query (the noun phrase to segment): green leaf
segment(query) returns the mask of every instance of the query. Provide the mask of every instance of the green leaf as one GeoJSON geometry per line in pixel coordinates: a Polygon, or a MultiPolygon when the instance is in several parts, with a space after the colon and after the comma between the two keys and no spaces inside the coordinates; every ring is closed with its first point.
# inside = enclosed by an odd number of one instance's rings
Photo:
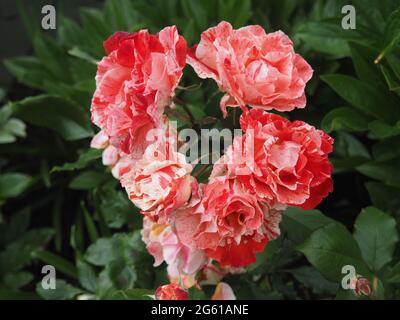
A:
{"type": "Polygon", "coordinates": [[[31,252],[40,248],[43,248],[50,240],[54,234],[54,230],[47,228],[42,228],[40,229],[33,229],[26,232],[18,239],[8,245],[4,250],[0,252],[0,274],[8,272],[13,272],[21,270],[24,266],[28,265],[31,261],[31,252]]]}
{"type": "Polygon", "coordinates": [[[82,42],[82,31],[78,24],[75,21],[64,16],[60,16],[58,19],[58,27],[57,25],[58,36],[60,43],[66,47],[72,47],[82,42]]]}
{"type": "Polygon", "coordinates": [[[318,271],[313,268],[309,266],[304,266],[290,271],[290,273],[300,282],[306,287],[311,289],[314,294],[321,295],[334,295],[337,291],[339,287],[338,284],[332,282],[325,279],[318,271]]]}
{"type": "Polygon", "coordinates": [[[200,289],[195,286],[194,286],[188,289],[189,299],[190,300],[208,300],[208,299],[204,291],[200,289]]]}
{"type": "Polygon", "coordinates": [[[372,270],[377,272],[385,265],[391,261],[395,247],[398,241],[398,234],[396,228],[396,221],[389,215],[373,207],[369,207],[362,210],[355,223],[354,237],[358,243],[364,260],[372,270]]]}
{"type": "Polygon", "coordinates": [[[97,159],[101,158],[101,157],[103,150],[99,149],[96,149],[90,148],[80,154],[78,160],[74,162],[68,163],[66,163],[61,166],[57,166],[53,168],[51,172],[72,171],[86,168],[91,162],[97,159]]]}
{"type": "Polygon", "coordinates": [[[91,171],[84,171],[78,175],[73,178],[69,184],[69,188],[77,190],[90,190],[100,185],[104,182],[110,177],[103,172],[91,171]]]}
{"type": "Polygon", "coordinates": [[[371,41],[375,41],[374,36],[369,30],[358,24],[356,30],[344,30],[341,26],[341,20],[336,18],[331,18],[318,21],[310,21],[303,24],[299,29],[296,35],[305,43],[313,49],[319,52],[333,55],[339,57],[350,56],[350,49],[347,41],[351,41],[363,44],[367,44],[371,41]]]}
{"type": "Polygon", "coordinates": [[[43,33],[37,33],[34,39],[33,44],[36,55],[42,63],[44,69],[48,70],[55,78],[61,81],[66,82],[71,81],[71,76],[69,70],[68,56],[62,47],[58,44],[56,40],[48,36],[43,33]]]}
{"type": "Polygon", "coordinates": [[[153,300],[152,296],[154,296],[154,291],[146,289],[139,289],[135,288],[133,289],[117,290],[109,292],[105,299],[110,300],[153,300]]]}
{"type": "Polygon", "coordinates": [[[77,265],[78,277],[79,281],[82,286],[82,287],[91,292],[96,292],[97,288],[97,277],[94,268],[88,264],[80,260],[78,260],[77,265]]]}
{"type": "Polygon", "coordinates": [[[343,266],[347,265],[351,265],[355,267],[357,274],[360,274],[365,277],[370,278],[371,274],[367,267],[362,259],[360,249],[352,236],[343,225],[336,223],[332,223],[313,232],[309,238],[301,245],[298,248],[306,257],[313,266],[328,280],[336,282],[340,282],[343,276],[342,271],[343,266]]]}
{"type": "Polygon", "coordinates": [[[32,181],[31,177],[25,174],[19,173],[6,173],[1,175],[0,176],[0,199],[12,198],[18,196],[22,193],[28,188],[32,181]]]}
{"type": "Polygon", "coordinates": [[[354,107],[362,111],[390,124],[400,116],[400,110],[391,96],[383,93],[370,83],[366,83],[346,75],[334,74],[336,75],[327,75],[321,76],[321,79],[329,85],[333,90],[354,107]],[[381,107],[385,104],[385,108],[381,107]]]}
{"type": "Polygon", "coordinates": [[[72,277],[73,278],[77,278],[77,271],[74,265],[64,258],[60,256],[54,254],[48,251],[42,250],[36,250],[31,253],[32,257],[41,261],[47,264],[54,266],[56,270],[61,272],[68,276],[72,277]]]}
{"type": "Polygon", "coordinates": [[[19,211],[12,215],[8,223],[4,222],[0,223],[0,247],[4,247],[8,244],[16,240],[22,236],[26,231],[29,225],[30,219],[30,208],[26,208],[19,211]]]}
{"type": "Polygon", "coordinates": [[[302,243],[310,236],[312,232],[329,224],[335,221],[324,215],[318,210],[312,210],[306,211],[296,207],[290,207],[284,212],[282,224],[283,229],[287,231],[289,239],[293,240],[296,243],[302,243]]]}
{"type": "Polygon", "coordinates": [[[21,137],[25,137],[26,135],[25,129],[26,127],[24,123],[21,120],[17,119],[11,118],[3,128],[5,130],[16,136],[21,137]]]}
{"type": "Polygon", "coordinates": [[[304,24],[298,31],[300,35],[304,34],[308,34],[320,37],[321,38],[335,39],[339,39],[347,41],[351,41],[364,44],[369,44],[370,41],[377,40],[374,38],[376,34],[371,34],[371,30],[366,28],[362,25],[358,25],[356,29],[352,30],[353,29],[346,30],[341,27],[341,18],[328,18],[320,21],[311,21],[304,24]]]}
{"type": "Polygon", "coordinates": [[[336,108],[326,114],[321,123],[322,130],[328,133],[338,130],[343,130],[356,131],[363,132],[368,130],[368,126],[369,118],[362,113],[357,111],[352,108],[346,107],[336,108]]]}
{"type": "Polygon", "coordinates": [[[12,108],[15,116],[30,124],[41,126],[54,130],[67,140],[75,140],[93,136],[93,134],[88,113],[80,107],[70,101],[57,96],[45,95],[33,96],[12,104],[12,108]]]}
{"type": "Polygon", "coordinates": [[[400,149],[392,147],[395,146],[400,145],[400,137],[398,136],[396,137],[392,137],[384,140],[373,145],[372,150],[372,154],[375,161],[386,161],[396,159],[396,158],[400,157],[400,149]]]}
{"type": "Polygon", "coordinates": [[[106,268],[110,277],[114,284],[114,286],[120,289],[128,289],[133,288],[137,280],[137,275],[135,267],[132,263],[123,257],[119,257],[107,265],[106,268]]]}
{"type": "Polygon", "coordinates": [[[386,59],[388,67],[391,69],[396,78],[400,80],[400,58],[395,54],[390,54],[386,56],[386,59]]]}
{"type": "Polygon", "coordinates": [[[76,47],[74,47],[68,51],[69,54],[73,56],[88,62],[93,64],[96,65],[98,61],[95,59],[89,54],[78,47],[74,46],[76,47]]]}
{"type": "Polygon", "coordinates": [[[99,266],[104,266],[109,263],[113,261],[114,257],[113,246],[113,238],[100,238],[94,243],[89,246],[85,255],[86,260],[94,265],[99,266]]]}
{"type": "Polygon", "coordinates": [[[83,202],[82,201],[81,205],[84,217],[85,222],[89,237],[92,243],[96,241],[99,237],[99,235],[95,224],[90,214],[87,210],[83,202]]]}
{"type": "Polygon", "coordinates": [[[134,7],[134,3],[127,1],[110,0],[105,3],[104,12],[104,17],[107,22],[113,30],[123,30],[127,31],[132,32],[132,28],[136,27],[140,17],[138,12],[134,7]]]}
{"type": "Polygon", "coordinates": [[[37,300],[40,298],[37,294],[33,292],[29,292],[17,291],[12,289],[2,288],[0,286],[0,299],[3,300],[37,300]]]}
{"type": "Polygon", "coordinates": [[[148,277],[148,269],[152,264],[143,264],[142,256],[145,254],[146,261],[150,263],[151,259],[143,251],[143,244],[140,239],[140,232],[138,231],[131,234],[115,234],[110,238],[101,238],[89,247],[85,255],[85,260],[97,266],[106,266],[99,276],[98,289],[98,294],[102,296],[106,295],[109,290],[113,288],[124,289],[133,289],[136,282],[142,287],[143,281],[148,277]],[[141,270],[141,281],[138,281],[136,270],[141,270]]]}
{"type": "Polygon", "coordinates": [[[5,89],[0,87],[0,102],[2,102],[6,96],[6,94],[7,94],[5,89]]]}
{"type": "Polygon", "coordinates": [[[388,124],[378,120],[376,120],[369,123],[369,128],[370,132],[369,137],[372,139],[383,139],[395,136],[400,135],[400,121],[397,122],[394,126],[388,125],[388,124]]]}
{"type": "Polygon", "coordinates": [[[321,53],[335,56],[336,57],[345,57],[350,56],[350,50],[347,41],[340,39],[331,39],[324,37],[312,34],[306,33],[299,33],[298,35],[300,39],[314,50],[321,53]]]}
{"type": "Polygon", "coordinates": [[[390,161],[380,162],[371,161],[361,165],[356,168],[358,171],[367,176],[381,181],[390,186],[396,187],[400,187],[400,172],[398,169],[400,165],[400,159],[388,160],[390,161]]]}
{"type": "Polygon", "coordinates": [[[103,41],[114,32],[117,30],[108,30],[107,25],[101,12],[98,10],[91,8],[80,8],[79,12],[83,29],[82,35],[84,40],[85,46],[83,49],[96,59],[101,57],[104,55],[103,46],[103,41]]]}
{"type": "Polygon", "coordinates": [[[40,25],[39,20],[38,22],[39,17],[38,13],[34,12],[33,7],[27,6],[23,4],[22,0],[16,0],[15,3],[16,3],[17,11],[19,15],[22,22],[24,28],[31,41],[37,33],[40,32],[40,25]]]}
{"type": "Polygon", "coordinates": [[[75,287],[74,287],[63,280],[56,280],[56,289],[45,289],[43,288],[41,283],[38,283],[36,287],[36,291],[43,299],[48,300],[69,300],[75,298],[78,294],[82,293],[82,290],[75,287]]]}
{"type": "Polygon", "coordinates": [[[394,187],[388,186],[382,183],[376,182],[369,182],[365,184],[369,194],[372,202],[374,206],[391,213],[396,214],[400,213],[400,199],[398,196],[400,193],[400,189],[394,187]]]}
{"type": "Polygon", "coordinates": [[[122,226],[132,220],[134,226],[141,226],[141,216],[136,208],[129,199],[124,191],[118,191],[113,188],[106,188],[106,190],[103,189],[101,194],[100,201],[98,209],[104,217],[108,227],[113,228],[121,228],[122,226]]]}
{"type": "Polygon", "coordinates": [[[193,18],[195,22],[196,26],[196,31],[201,32],[207,28],[207,24],[208,20],[207,17],[207,13],[203,5],[204,2],[187,0],[181,0],[182,9],[185,15],[185,16],[193,18]]]}
{"type": "Polygon", "coordinates": [[[386,277],[386,281],[390,283],[400,283],[400,262],[394,266],[394,267],[390,269],[390,271],[386,277]]]}
{"type": "Polygon", "coordinates": [[[399,9],[395,11],[389,17],[385,27],[383,45],[384,47],[381,52],[377,58],[375,62],[379,64],[380,60],[393,50],[400,41],[400,9],[399,9]]]}
{"type": "Polygon", "coordinates": [[[385,65],[381,64],[380,67],[382,72],[384,76],[388,86],[389,86],[389,90],[390,90],[398,94],[400,94],[400,81],[393,72],[392,70],[391,70],[387,67],[385,65]]]}
{"type": "Polygon", "coordinates": [[[10,143],[16,141],[17,137],[26,137],[26,125],[20,119],[10,118],[12,112],[10,104],[7,105],[0,109],[0,143],[10,143]]]}
{"type": "Polygon", "coordinates": [[[16,290],[17,290],[25,286],[30,283],[33,279],[34,278],[33,274],[29,272],[21,271],[22,272],[12,273],[8,273],[3,276],[3,281],[6,286],[11,289],[16,290]]]}
{"type": "Polygon", "coordinates": [[[45,80],[52,77],[43,67],[40,61],[35,57],[27,57],[24,56],[20,57],[16,57],[10,58],[5,60],[4,63],[8,71],[20,82],[34,88],[39,89],[43,89],[45,80]]]}
{"type": "Polygon", "coordinates": [[[361,45],[357,43],[350,43],[351,55],[352,59],[356,72],[358,78],[362,79],[366,82],[373,83],[379,85],[383,80],[379,72],[379,69],[374,62],[374,60],[377,55],[377,50],[369,46],[361,45]]]}
{"type": "Polygon", "coordinates": [[[282,241],[279,240],[281,239],[275,239],[275,240],[268,242],[268,244],[264,250],[263,251],[256,254],[256,262],[248,266],[246,269],[249,272],[255,273],[260,270],[262,270],[262,272],[265,272],[267,267],[272,266],[271,262],[274,258],[274,256],[280,249],[281,251],[282,241]]]}
{"type": "Polygon", "coordinates": [[[251,6],[251,0],[218,0],[218,11],[220,20],[228,21],[232,24],[234,28],[238,28],[243,27],[246,23],[251,17],[252,13],[251,6]]]}

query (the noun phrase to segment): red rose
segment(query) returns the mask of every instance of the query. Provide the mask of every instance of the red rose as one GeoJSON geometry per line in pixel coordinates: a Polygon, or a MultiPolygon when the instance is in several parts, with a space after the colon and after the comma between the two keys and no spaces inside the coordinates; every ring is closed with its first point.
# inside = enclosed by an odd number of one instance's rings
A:
{"type": "Polygon", "coordinates": [[[96,90],[92,100],[91,110],[93,122],[102,129],[109,138],[111,144],[134,157],[139,158],[150,143],[146,140],[147,131],[159,127],[165,107],[169,105],[182,75],[182,71],[186,62],[186,43],[183,37],[179,36],[176,27],[165,27],[156,35],[149,34],[146,29],[132,34],[124,32],[117,32],[103,43],[107,54],[99,63],[96,78],[96,90]]]}

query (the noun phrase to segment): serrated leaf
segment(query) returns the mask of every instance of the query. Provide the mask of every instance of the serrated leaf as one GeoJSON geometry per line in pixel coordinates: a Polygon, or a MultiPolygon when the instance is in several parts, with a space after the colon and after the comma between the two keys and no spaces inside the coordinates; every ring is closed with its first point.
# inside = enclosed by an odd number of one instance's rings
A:
{"type": "Polygon", "coordinates": [[[89,246],[85,255],[86,260],[94,265],[99,266],[104,266],[109,263],[113,261],[114,257],[113,248],[113,242],[112,238],[101,238],[94,243],[89,246]]]}
{"type": "Polygon", "coordinates": [[[77,265],[78,278],[80,283],[82,287],[91,292],[96,292],[97,288],[97,276],[93,267],[86,263],[80,260],[78,260],[77,265]]]}
{"type": "Polygon", "coordinates": [[[290,272],[299,282],[303,283],[305,287],[310,288],[314,294],[325,295],[334,295],[337,291],[339,287],[338,284],[327,280],[315,269],[309,266],[305,266],[292,270],[290,272]]]}
{"type": "Polygon", "coordinates": [[[40,248],[43,248],[50,240],[54,234],[54,230],[49,228],[42,228],[40,229],[34,229],[30,230],[25,233],[19,238],[13,242],[8,245],[4,250],[0,252],[0,274],[8,272],[15,272],[20,270],[31,262],[31,252],[40,248]]]}
{"type": "Polygon", "coordinates": [[[318,210],[310,210],[306,211],[299,208],[294,207],[290,207],[284,212],[283,217],[282,226],[288,233],[288,237],[296,243],[301,243],[310,236],[312,232],[329,224],[335,221],[324,215],[318,210]]]}
{"type": "Polygon", "coordinates": [[[301,245],[297,249],[304,253],[309,262],[328,280],[336,282],[340,282],[343,276],[342,271],[343,266],[347,265],[351,265],[355,267],[357,273],[370,279],[371,273],[362,259],[361,252],[356,241],[354,239],[344,226],[337,223],[332,223],[313,232],[309,238],[301,245]]]}
{"type": "Polygon", "coordinates": [[[45,289],[43,288],[41,283],[38,283],[36,287],[36,291],[43,299],[48,300],[69,300],[75,298],[78,294],[82,293],[82,290],[75,287],[74,287],[63,280],[56,280],[56,288],[54,289],[45,289]]]}
{"type": "Polygon", "coordinates": [[[385,265],[391,261],[395,247],[399,239],[396,227],[396,223],[395,219],[374,207],[369,207],[362,210],[355,223],[354,237],[358,243],[364,260],[372,270],[377,272],[385,265]]]}

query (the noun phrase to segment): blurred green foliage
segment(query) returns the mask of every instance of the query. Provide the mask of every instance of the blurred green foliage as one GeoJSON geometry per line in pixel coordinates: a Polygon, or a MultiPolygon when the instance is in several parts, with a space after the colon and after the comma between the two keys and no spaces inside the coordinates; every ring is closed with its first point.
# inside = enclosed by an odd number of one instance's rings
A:
{"type": "MultiPolygon", "coordinates": [[[[335,191],[317,210],[307,211],[291,208],[284,215],[281,237],[270,243],[246,274],[227,277],[238,298],[263,299],[359,299],[350,291],[341,289],[342,269],[343,265],[354,265],[358,273],[369,279],[373,288],[373,298],[400,299],[400,276],[398,223],[400,216],[400,2],[396,0],[251,0],[151,0],[107,0],[102,9],[80,8],[79,22],[58,15],[57,33],[55,37],[40,29],[40,17],[30,12],[29,6],[20,6],[20,14],[32,41],[33,55],[14,57],[5,61],[5,65],[18,83],[35,89],[36,95],[17,101],[7,101],[7,92],[1,90],[0,99],[4,105],[0,110],[0,299],[17,298],[71,299],[77,297],[107,299],[144,299],[159,285],[167,282],[164,266],[154,269],[152,258],[146,251],[140,238],[141,216],[100,160],[101,152],[89,149],[90,138],[96,130],[90,123],[89,107],[95,84],[96,62],[104,55],[102,45],[104,39],[117,30],[133,31],[143,28],[156,32],[165,26],[175,24],[191,46],[198,41],[201,32],[222,20],[230,21],[235,27],[258,23],[269,32],[281,29],[293,38],[296,48],[314,68],[315,74],[307,89],[308,107],[288,115],[294,119],[302,119],[323,129],[336,138],[332,158],[335,168],[335,191]],[[54,265],[57,270],[57,290],[42,290],[40,284],[42,275],[39,270],[44,263],[54,265]],[[341,28],[342,7],[347,4],[355,5],[357,16],[357,29],[345,30],[341,28]]],[[[214,126],[213,117],[221,117],[218,105],[220,95],[213,81],[204,81],[200,90],[180,91],[177,96],[189,105],[199,126],[214,126]]],[[[199,85],[200,81],[188,66],[181,86],[199,85]]],[[[190,126],[189,119],[179,117],[181,126],[190,126]]],[[[205,297],[201,294],[191,292],[192,297],[205,297]]]]}

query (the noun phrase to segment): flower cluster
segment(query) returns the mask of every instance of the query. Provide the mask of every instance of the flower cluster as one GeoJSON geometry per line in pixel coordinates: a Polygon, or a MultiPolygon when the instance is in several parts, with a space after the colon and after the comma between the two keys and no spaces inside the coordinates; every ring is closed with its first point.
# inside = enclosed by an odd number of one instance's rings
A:
{"type": "Polygon", "coordinates": [[[297,206],[307,209],[315,208],[332,190],[332,166],[327,158],[332,149],[333,139],[323,132],[301,121],[291,121],[267,110],[288,111],[306,106],[305,86],[314,71],[301,56],[295,53],[291,40],[281,31],[268,34],[259,26],[249,26],[236,30],[227,22],[223,22],[203,32],[200,43],[188,49],[185,41],[174,26],[165,28],[155,36],[144,30],[135,33],[117,32],[104,42],[106,56],[99,62],[96,78],[96,88],[91,105],[92,121],[102,130],[92,139],[92,147],[103,148],[103,164],[112,167],[112,172],[126,190],[131,200],[144,214],[142,238],[155,261],[154,267],[166,262],[171,285],[158,288],[156,299],[187,299],[184,289],[205,284],[218,284],[213,299],[235,299],[231,288],[220,280],[228,273],[244,272],[243,268],[256,261],[255,254],[264,250],[265,245],[280,235],[279,224],[286,206],[297,206]],[[177,149],[176,131],[171,125],[164,111],[172,107],[175,92],[187,61],[201,78],[213,78],[225,94],[220,104],[223,116],[227,115],[227,106],[242,108],[240,123],[243,134],[234,138],[233,143],[215,164],[207,183],[200,183],[192,174],[192,166],[177,149]]]}

